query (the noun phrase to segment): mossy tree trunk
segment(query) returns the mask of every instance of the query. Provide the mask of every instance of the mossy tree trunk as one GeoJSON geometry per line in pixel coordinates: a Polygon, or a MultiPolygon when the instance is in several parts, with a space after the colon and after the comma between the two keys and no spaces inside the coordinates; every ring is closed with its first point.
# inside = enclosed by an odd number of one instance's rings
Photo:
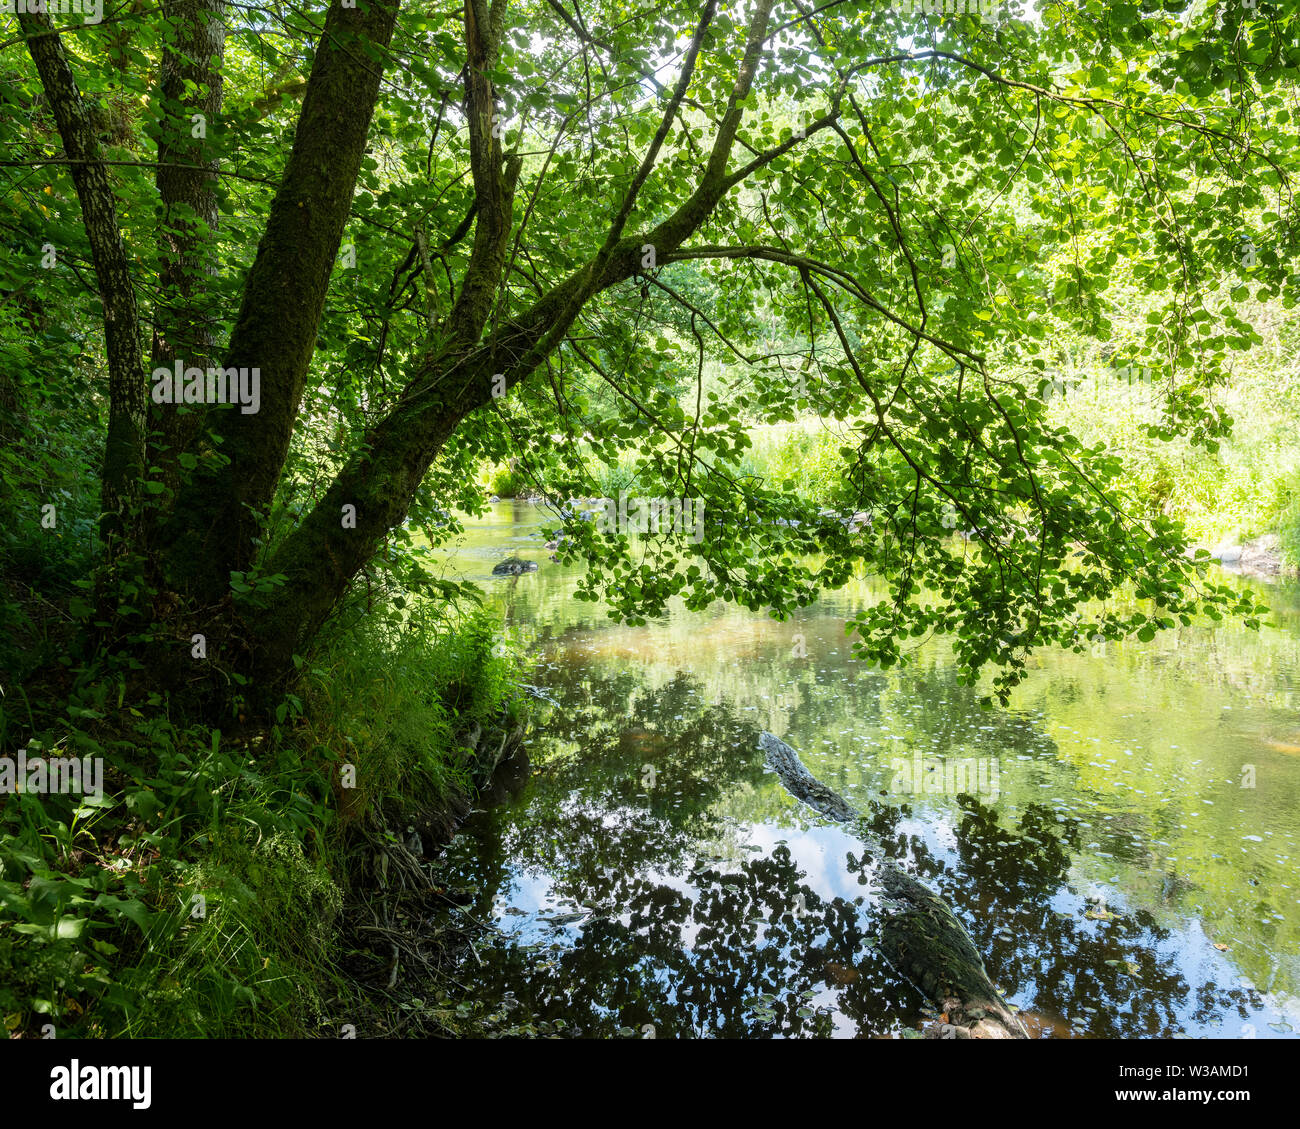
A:
{"type": "MultiPolygon", "coordinates": [[[[212,182],[215,166],[202,139],[182,133],[180,93],[197,100],[191,111],[213,116],[221,111],[222,0],[176,0],[166,8],[171,29],[162,72],[164,130],[157,181],[164,209],[192,209],[200,220],[169,228],[160,281],[167,297],[156,319],[153,354],[159,365],[172,358],[260,370],[260,410],[249,414],[231,406],[203,411],[203,426],[171,420],[153,451],[165,471],[186,447],[198,464],[176,480],[175,501],[150,528],[130,530],[135,546],[156,559],[166,607],[177,610],[177,636],[203,631],[210,656],[221,654],[269,697],[294,675],[293,656],[303,653],[387,533],[405,518],[423,476],[461,422],[546,363],[592,298],[639,273],[647,244],[663,261],[699,230],[731,188],[792,148],[793,140],[748,157],[740,169],[728,170],[738,130],[768,38],[772,0],[758,0],[749,16],[739,66],[698,179],[663,220],[631,236],[624,232],[684,100],[715,16],[716,0],[705,2],[656,133],[636,172],[619,192],[611,221],[591,258],[511,318],[495,319],[517,221],[513,198],[522,158],[503,154],[496,127],[498,99],[490,78],[506,26],[507,0],[465,0],[463,88],[473,184],[473,245],[455,303],[429,336],[394,407],[369,432],[312,510],[267,559],[259,559],[266,519],[280,482],[309,372],[326,295],[347,223],[401,0],[328,5],[285,169],[272,203],[229,341],[220,352],[203,314],[196,258],[217,218],[212,182]],[[255,566],[286,581],[260,602],[242,602],[231,593],[231,574],[255,566]]],[[[112,410],[104,487],[106,513],[133,511],[144,465],[147,388],[133,285],[117,226],[112,191],[65,56],[46,17],[24,16],[22,25],[71,159],[105,301],[112,410]]]]}
{"type": "Polygon", "coordinates": [[[330,4],[318,45],[290,155],[255,258],[246,279],[240,310],[224,358],[224,367],[260,370],[260,407],[255,413],[229,408],[208,413],[212,445],[200,451],[198,469],[182,487],[163,535],[168,547],[171,583],[192,600],[209,607],[229,595],[230,573],[252,565],[264,517],[278,485],[303,394],[328,287],[352,201],[398,9],[398,0],[373,0],[367,5],[330,4]]]}
{"type": "MultiPolygon", "coordinates": [[[[164,226],[159,253],[159,295],[154,308],[151,369],[171,368],[175,361],[205,369],[216,362],[217,346],[206,283],[216,275],[211,238],[218,228],[217,160],[212,154],[223,101],[222,62],[226,39],[225,0],[172,0],[165,7],[168,30],[162,53],[160,124],[156,181],[164,226]]],[[[178,485],[177,460],[198,435],[205,416],[200,405],[193,405],[184,413],[156,404],[151,413],[150,463],[162,472],[161,482],[173,491],[178,485]]]]}
{"type": "MultiPolygon", "coordinates": [[[[877,872],[884,895],[881,951],[899,973],[916,986],[945,1018],[926,1030],[930,1038],[971,1039],[1027,1038],[1027,1032],[994,987],[968,933],[947,903],[883,852],[882,847],[860,831],[877,859],[877,872]]],[[[759,740],[768,762],[791,794],[834,822],[859,825],[861,816],[850,804],[809,772],[794,749],[766,731],[759,740]]]]}
{"type": "Polygon", "coordinates": [[[147,418],[147,401],[136,293],[128,255],[120,231],[117,206],[89,113],[75,81],[63,43],[48,14],[19,13],[19,25],[49,101],[70,166],[92,255],[102,305],[108,367],[109,417],[102,475],[101,530],[109,557],[116,556],[139,536],[147,418]]]}

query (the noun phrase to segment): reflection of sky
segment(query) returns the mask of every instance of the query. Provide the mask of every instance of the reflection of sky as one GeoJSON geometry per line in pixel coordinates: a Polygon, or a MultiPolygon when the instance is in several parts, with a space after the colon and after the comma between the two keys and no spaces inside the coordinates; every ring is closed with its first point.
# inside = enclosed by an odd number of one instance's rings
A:
{"type": "MultiPolygon", "coordinates": [[[[802,876],[801,882],[826,901],[864,899],[864,907],[875,902],[871,888],[859,884],[857,875],[848,872],[845,862],[846,853],[862,854],[862,843],[835,826],[816,827],[798,831],[772,824],[752,824],[742,826],[743,840],[759,848],[763,855],[769,855],[780,845],[785,845],[802,876]]],[[[556,916],[578,911],[571,901],[557,897],[545,873],[529,873],[521,868],[512,870],[510,883],[497,900],[497,924],[520,944],[552,939],[563,933],[576,934],[582,928],[582,921],[557,926],[537,919],[541,915],[556,916]],[[506,913],[507,907],[524,911],[523,915],[506,913]]],[[[679,892],[694,902],[698,892],[685,876],[648,866],[639,873],[646,882],[679,892]]],[[[684,925],[683,936],[686,947],[692,947],[699,926],[692,921],[684,925]]],[[[603,816],[607,827],[617,827],[624,822],[616,809],[603,816]]],[[[721,874],[737,873],[740,867],[714,864],[721,874]]],[[[621,915],[623,923],[630,921],[630,915],[621,915]]]]}
{"type": "Polygon", "coordinates": [[[849,873],[845,865],[845,857],[848,852],[859,856],[864,852],[861,841],[847,834],[838,827],[830,825],[799,832],[769,824],[753,824],[746,827],[751,842],[761,847],[764,854],[770,854],[781,841],[785,844],[799,870],[803,872],[803,882],[825,900],[843,899],[852,902],[860,897],[867,897],[867,905],[875,901],[869,896],[870,888],[859,884],[857,876],[849,873]]]}
{"type": "MultiPolygon", "coordinates": [[[[1205,931],[1201,921],[1193,916],[1152,947],[1157,955],[1178,971],[1194,989],[1184,1001],[1167,1000],[1183,1029],[1189,1035],[1264,1038],[1284,1037],[1300,1031],[1300,1002],[1268,993],[1268,985],[1255,986],[1263,996],[1262,1007],[1249,1009],[1247,1017],[1230,1016],[1222,1020],[1198,1017],[1197,984],[1213,983],[1222,988],[1249,988],[1205,931]]],[[[862,902],[862,912],[870,914],[877,900],[872,887],[862,885],[846,865],[846,855],[862,856],[862,842],[836,824],[789,827],[773,822],[747,822],[734,826],[738,858],[752,852],[767,858],[782,845],[787,849],[805,885],[826,901],[862,902]]],[[[529,874],[516,870],[498,906],[498,922],[517,944],[533,945],[573,943],[587,919],[557,926],[540,919],[578,911],[575,902],[557,897],[546,874],[529,874]],[[525,912],[521,915],[504,913],[506,905],[525,912]]],[[[1084,911],[1098,906],[1118,914],[1133,913],[1132,899],[1118,886],[1076,875],[1072,889],[1058,889],[1049,901],[1052,911],[1072,919],[1085,934],[1101,935],[1105,924],[1080,918],[1084,911]]],[[[955,866],[957,839],[951,820],[942,815],[900,819],[896,832],[922,841],[930,852],[955,866]]],[[[675,890],[694,903],[699,893],[684,875],[656,868],[651,861],[639,876],[648,884],[675,890]]],[[[806,1006],[832,1010],[836,1036],[857,1035],[856,1023],[837,1012],[838,989],[829,985],[819,988],[806,1006]]],[[[1066,1005],[1066,1023],[1072,1018],[1087,1024],[1090,1015],[1111,1006],[1104,999],[1066,1005]]],[[[615,808],[599,813],[602,823],[611,829],[626,825],[628,809],[615,808]]],[[[702,925],[689,919],[680,931],[684,949],[693,950],[702,925]]],[[[1028,950],[1036,943],[1033,937],[1017,936],[1014,943],[1028,950]]],[[[738,864],[713,863],[723,874],[738,872],[738,864]]],[[[653,978],[671,988],[663,969],[650,969],[653,978]]],[[[1009,998],[1020,1006],[1029,1007],[1030,1000],[1013,993],[1009,998]]],[[[581,797],[572,797],[570,801],[595,814],[581,797]]],[[[765,943],[761,925],[755,944],[765,943]]],[[[630,914],[620,919],[630,925],[630,914]]],[[[854,954],[844,954],[849,964],[854,954]]]]}
{"type": "MultiPolygon", "coordinates": [[[[865,913],[876,902],[870,888],[860,884],[857,876],[846,869],[846,853],[862,854],[862,843],[836,826],[814,826],[797,830],[766,822],[736,826],[741,849],[737,854],[765,857],[784,845],[801,877],[799,882],[824,901],[862,902],[865,913]]],[[[513,944],[534,947],[573,944],[587,919],[561,925],[551,924],[545,918],[577,912],[576,902],[557,895],[546,873],[530,873],[516,867],[498,895],[495,905],[496,924],[513,944]]],[[[850,1038],[859,1033],[856,1022],[838,1012],[839,987],[814,984],[812,996],[802,995],[798,1006],[831,1011],[833,1035],[850,1038]]],[[[639,879],[649,885],[674,890],[695,904],[700,892],[684,875],[655,868],[652,863],[638,873],[639,879]]],[[[690,918],[680,928],[683,949],[694,951],[700,931],[710,925],[690,918]]],[[[700,857],[723,876],[740,873],[739,863],[719,862],[705,849],[700,857]]],[[[677,998],[667,970],[652,966],[645,971],[668,990],[669,999],[677,998]]],[[[602,821],[611,828],[625,824],[621,808],[607,812],[602,821]]],[[[763,925],[758,924],[756,945],[765,944],[763,925]]],[[[631,914],[617,915],[624,925],[631,924],[631,914]]],[[[854,963],[855,954],[843,954],[846,965],[854,963]]],[[[717,844],[700,844],[711,849],[717,844]]]]}
{"type": "MultiPolygon", "coordinates": [[[[862,912],[869,914],[877,899],[846,867],[846,854],[862,855],[862,843],[838,825],[785,826],[767,821],[741,823],[733,826],[735,855],[770,857],[781,845],[787,849],[805,885],[827,902],[863,900],[862,912]]],[[[497,901],[497,922],[514,943],[534,947],[573,944],[588,919],[562,924],[548,923],[544,917],[576,913],[583,907],[555,893],[548,874],[515,869],[497,901]]],[[[1221,1023],[1196,1017],[1197,1002],[1195,990],[1183,1001],[1168,1001],[1186,1034],[1265,1038],[1285,1036],[1300,1030],[1300,1011],[1294,1001],[1266,996],[1262,1008],[1250,1010],[1246,1018],[1230,1017],[1221,1023]]],[[[1247,987],[1194,917],[1165,940],[1152,944],[1157,955],[1179,971],[1192,987],[1211,982],[1222,988],[1247,987]]],[[[1113,884],[1078,877],[1073,890],[1059,889],[1050,899],[1051,910],[1071,918],[1085,934],[1103,935],[1104,924],[1079,919],[1084,910],[1097,905],[1121,915],[1133,912],[1132,900],[1113,884]]],[[[955,864],[956,833],[949,819],[911,818],[900,820],[897,832],[923,841],[931,852],[955,864]]],[[[834,1035],[851,1036],[857,1033],[856,1023],[837,1012],[838,991],[833,985],[814,985],[816,993],[805,1006],[832,1010],[834,1035]]],[[[654,867],[652,859],[638,876],[645,883],[674,890],[694,903],[699,893],[686,876],[654,867]]],[[[579,806],[611,830],[626,826],[629,808],[594,809],[583,796],[572,796],[562,810],[569,812],[579,806]]],[[[1087,1024],[1090,1015],[1111,1006],[1107,1000],[1078,1000],[1065,1006],[1066,1016],[1087,1024]]],[[[681,928],[682,947],[692,951],[702,925],[690,919],[681,928]]],[[[723,874],[738,872],[738,863],[718,863],[707,853],[718,844],[699,844],[705,855],[723,874]]],[[[672,992],[666,970],[651,966],[645,971],[672,992]]],[[[1030,951],[1036,939],[1019,935],[1014,943],[1030,951]]],[[[1027,1007],[1030,1001],[1013,994],[1011,1001],[1027,1007]]],[[[755,944],[764,945],[764,931],[760,925],[755,944]]],[[[844,954],[846,963],[853,963],[854,954],[844,954]]],[[[620,919],[630,925],[630,914],[620,919]]]]}
{"type": "MultiPolygon", "coordinates": [[[[984,711],[946,681],[951,664],[935,645],[922,654],[921,671],[868,676],[849,656],[841,627],[856,598],[834,593],[789,624],[720,604],[697,616],[676,608],[662,621],[635,628],[604,622],[602,609],[566,599],[580,570],[544,562],[541,573],[497,584],[515,630],[554,624],[533,677],[548,687],[574,676],[589,684],[636,668],[649,695],[680,672],[699,680],[682,698],[691,708],[722,702],[738,717],[779,734],[802,752],[810,769],[861,807],[890,787],[893,757],[996,757],[1002,794],[993,806],[1001,826],[1014,829],[1030,803],[1082,820],[1066,888],[1051,896],[1052,909],[1072,917],[1085,936],[1105,937],[1106,924],[1082,919],[1088,896],[1128,914],[1149,911],[1170,936],[1153,946],[1191,986],[1190,1001],[1167,1001],[1188,1034],[1234,1034],[1233,1025],[1250,1022],[1259,1038],[1286,1034],[1267,1025],[1282,1020],[1300,1029],[1300,1001],[1287,993],[1300,979],[1300,958],[1292,949],[1300,897],[1295,799],[1300,792],[1300,723],[1289,688],[1300,676],[1300,649],[1280,631],[1245,644],[1229,631],[1190,631],[1144,646],[1111,647],[1105,656],[1043,653],[1014,710],[984,711]],[[1193,1016],[1198,986],[1239,984],[1242,967],[1263,971],[1254,989],[1271,995],[1244,1020],[1233,1015],[1223,1028],[1193,1016]],[[1249,793],[1239,787],[1242,762],[1257,766],[1262,785],[1249,793]],[[802,664],[790,659],[790,640],[797,630],[811,656],[802,664]],[[1224,672],[1251,670],[1249,688],[1242,691],[1224,672]],[[1183,882],[1171,896],[1161,889],[1164,881],[1183,882]]],[[[783,840],[809,885],[823,898],[855,900],[869,891],[844,869],[845,853],[861,854],[860,844],[839,827],[782,827],[769,802],[755,816],[749,796],[721,797],[719,812],[745,811],[736,832],[767,855],[783,840]]],[[[958,866],[956,828],[961,813],[953,795],[886,795],[883,802],[912,809],[898,831],[921,839],[934,857],[958,866]]],[[[503,503],[488,529],[468,532],[476,574],[508,552],[543,560],[534,508],[503,503]]],[[[503,915],[501,924],[531,942],[577,937],[584,923],[552,928],[535,917],[574,910],[549,900],[546,876],[517,874],[509,902],[527,915],[503,915]]],[[[693,898],[688,878],[659,872],[650,858],[642,875],[693,898]]],[[[1296,624],[1295,596],[1281,586],[1269,596],[1282,623],[1296,624]]],[[[1038,938],[1019,934],[1006,942],[1018,955],[1031,954],[1038,938]]],[[[609,825],[629,809],[596,814],[609,825]]],[[[683,943],[695,944],[697,927],[689,924],[683,943]]]]}

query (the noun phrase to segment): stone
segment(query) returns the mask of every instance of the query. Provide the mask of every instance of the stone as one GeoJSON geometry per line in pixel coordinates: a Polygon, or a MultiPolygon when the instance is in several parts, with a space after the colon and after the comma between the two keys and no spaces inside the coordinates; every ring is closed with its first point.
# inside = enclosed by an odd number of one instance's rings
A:
{"type": "Polygon", "coordinates": [[[498,563],[492,570],[492,574],[498,576],[516,576],[528,572],[536,571],[538,567],[536,562],[523,560],[517,557],[511,557],[498,563]]]}

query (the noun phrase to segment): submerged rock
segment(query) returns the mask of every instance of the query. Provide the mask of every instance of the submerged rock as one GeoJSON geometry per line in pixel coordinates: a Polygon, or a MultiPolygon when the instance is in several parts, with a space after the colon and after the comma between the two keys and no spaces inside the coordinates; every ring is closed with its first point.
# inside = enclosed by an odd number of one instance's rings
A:
{"type": "Polygon", "coordinates": [[[1243,547],[1236,543],[1236,538],[1230,535],[1224,538],[1214,547],[1210,551],[1211,558],[1225,564],[1232,564],[1237,562],[1241,559],[1243,552],[1243,547]]]}
{"type": "Polygon", "coordinates": [[[536,571],[538,567],[537,562],[527,561],[517,557],[511,557],[498,563],[492,570],[492,575],[503,576],[516,576],[527,572],[536,571]]]}

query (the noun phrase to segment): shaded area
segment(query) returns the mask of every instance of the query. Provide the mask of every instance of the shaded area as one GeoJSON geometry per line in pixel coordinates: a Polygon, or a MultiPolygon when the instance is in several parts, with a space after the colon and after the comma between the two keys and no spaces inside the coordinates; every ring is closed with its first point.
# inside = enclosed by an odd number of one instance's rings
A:
{"type": "MultiPolygon", "coordinates": [[[[443,861],[447,880],[474,890],[473,913],[505,930],[503,944],[479,948],[482,965],[469,967],[466,987],[482,1005],[586,1034],[671,1036],[896,1035],[932,1017],[919,992],[899,978],[877,950],[880,923],[867,852],[840,830],[805,817],[764,771],[753,725],[726,706],[705,702],[699,681],[683,673],[651,695],[630,669],[600,681],[565,667],[555,670],[549,689],[560,704],[548,718],[546,747],[553,753],[512,804],[475,816],[443,861]]],[[[1241,984],[1223,984],[1187,957],[1185,937],[1159,925],[1149,913],[1089,901],[1070,877],[1081,839],[1077,820],[1032,804],[1009,830],[975,797],[963,796],[952,850],[915,826],[909,806],[869,802],[863,821],[890,856],[904,861],[953,904],[999,986],[1027,1012],[1031,1029],[1046,1035],[1173,1036],[1196,1024],[1251,1024],[1265,1037],[1261,994],[1241,984]]]]}

